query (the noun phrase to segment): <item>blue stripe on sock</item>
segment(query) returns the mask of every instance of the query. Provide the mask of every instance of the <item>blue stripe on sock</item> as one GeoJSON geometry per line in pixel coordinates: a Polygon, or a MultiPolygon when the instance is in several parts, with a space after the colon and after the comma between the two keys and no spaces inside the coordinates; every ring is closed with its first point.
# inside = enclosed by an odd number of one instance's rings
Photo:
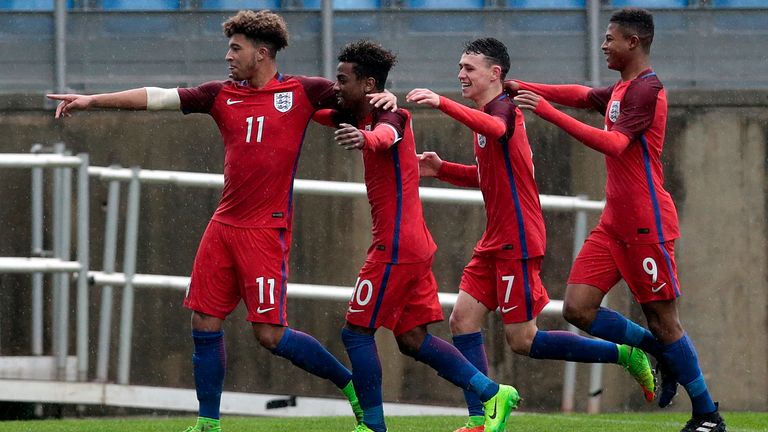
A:
{"type": "Polygon", "coordinates": [[[296,366],[318,377],[330,380],[340,389],[345,387],[352,377],[352,373],[321,345],[314,337],[299,331],[286,328],[283,336],[277,346],[271,353],[287,359],[296,366]]]}
{"type": "Polygon", "coordinates": [[[196,392],[199,403],[199,416],[215,419],[220,419],[220,402],[226,368],[226,353],[224,343],[223,331],[213,332],[208,332],[193,330],[192,335],[195,349],[192,357],[196,392]]]}
{"type": "Polygon", "coordinates": [[[568,331],[544,331],[538,330],[531,345],[529,356],[536,359],[545,359],[562,360],[586,363],[616,363],[618,359],[618,351],[615,343],[587,338],[568,331]]]}
{"type": "Polygon", "coordinates": [[[363,422],[371,429],[377,432],[386,430],[384,419],[382,401],[382,371],[374,336],[355,332],[347,328],[342,328],[342,339],[351,363],[353,374],[352,379],[360,405],[364,412],[363,422]]]}
{"type": "MultiPolygon", "coordinates": [[[[476,332],[467,334],[454,336],[453,343],[463,356],[481,372],[487,376],[488,374],[488,362],[484,346],[483,337],[481,332],[476,332]]],[[[468,416],[480,416],[484,415],[484,411],[482,402],[478,396],[472,391],[464,390],[464,395],[468,410],[468,416]]]]}
{"type": "Polygon", "coordinates": [[[677,378],[678,382],[682,384],[691,399],[691,403],[694,414],[701,414],[713,412],[717,409],[709,393],[698,362],[698,358],[696,350],[692,342],[685,332],[682,337],[677,341],[671,344],[664,346],[661,355],[671,371],[677,378]]]}
{"type": "Polygon", "coordinates": [[[479,396],[480,400],[484,402],[488,400],[498,393],[499,389],[499,385],[480,372],[477,372],[470,380],[469,387],[479,396]]]}

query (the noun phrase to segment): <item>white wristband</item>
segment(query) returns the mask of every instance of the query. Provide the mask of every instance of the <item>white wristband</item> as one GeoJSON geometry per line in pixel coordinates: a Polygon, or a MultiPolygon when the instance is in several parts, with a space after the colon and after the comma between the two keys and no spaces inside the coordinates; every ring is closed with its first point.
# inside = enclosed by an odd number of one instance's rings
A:
{"type": "Polygon", "coordinates": [[[177,89],[173,88],[171,89],[167,89],[156,87],[145,87],[147,95],[147,110],[179,110],[181,106],[180,98],[177,89]]]}

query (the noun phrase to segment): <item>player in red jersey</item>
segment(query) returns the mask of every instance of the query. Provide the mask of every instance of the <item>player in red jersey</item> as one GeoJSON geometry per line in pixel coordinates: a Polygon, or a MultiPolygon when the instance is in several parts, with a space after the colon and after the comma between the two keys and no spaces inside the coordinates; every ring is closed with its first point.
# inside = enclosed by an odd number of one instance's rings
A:
{"type": "MultiPolygon", "coordinates": [[[[458,76],[462,89],[462,96],[473,101],[477,109],[466,107],[426,89],[415,89],[407,95],[407,100],[428,105],[438,109],[469,127],[474,133],[474,153],[478,165],[468,166],[443,161],[434,153],[425,151],[420,161],[422,176],[432,176],[459,186],[479,187],[483,195],[487,217],[486,229],[475,247],[473,257],[464,270],[457,302],[449,321],[455,344],[480,370],[487,371],[487,362],[480,330],[487,314],[500,307],[507,342],[515,353],[541,359],[557,359],[582,362],[618,363],[626,367],[651,399],[654,391],[653,376],[646,356],[641,350],[583,337],[570,332],[537,330],[536,317],[550,300],[540,278],[541,263],[545,252],[546,234],[537,186],[535,181],[531,149],[526,134],[523,115],[503,91],[502,82],[511,66],[505,45],[494,38],[483,38],[467,44],[460,59],[458,76]]],[[[478,421],[483,412],[471,394],[465,394],[470,417],[462,432],[479,432],[483,430],[478,421]]]]}
{"type": "Polygon", "coordinates": [[[591,88],[575,85],[547,85],[514,81],[507,84],[508,89],[519,94],[514,98],[521,108],[530,110],[561,128],[586,145],[604,154],[607,172],[606,205],[598,225],[588,238],[572,268],[566,292],[564,314],[568,321],[593,335],[616,342],[640,347],[655,356],[662,373],[662,389],[658,405],[667,406],[676,392],[677,381],[682,384],[691,398],[693,414],[683,431],[726,431],[726,426],[710,396],[698,363],[696,350],[680,323],[676,299],[680,293],[674,257],[674,240],[679,237],[677,213],[670,194],[665,190],[660,156],[664,142],[667,117],[666,93],[650,63],[650,49],[654,33],[653,17],[647,10],[624,9],[614,13],[610,19],[602,46],[609,68],[620,72],[622,79],[608,88],[591,88]],[[600,306],[602,298],[623,277],[647,318],[649,331],[614,311],[600,306]],[[595,109],[605,115],[605,129],[598,129],[582,123],[552,107],[546,99],[568,106],[595,109]]]}
{"type": "MultiPolygon", "coordinates": [[[[193,311],[191,323],[195,349],[193,360],[197,396],[200,403],[198,421],[187,432],[220,432],[220,401],[226,365],[222,323],[242,299],[245,303],[255,336],[262,346],[309,372],[332,381],[350,400],[358,420],[362,418],[349,371],[312,336],[289,328],[286,315],[286,288],[289,271],[288,259],[291,244],[292,188],[304,132],[315,110],[337,106],[332,82],[322,78],[282,75],[277,71],[276,53],[288,45],[288,32],[283,18],[267,10],[241,11],[224,23],[224,33],[230,40],[226,57],[231,80],[207,82],[197,87],[176,89],[142,88],[115,93],[92,95],[49,95],[50,99],[60,100],[55,117],[68,116],[71,111],[90,108],[169,109],[209,114],[213,117],[222,135],[225,153],[224,175],[225,183],[220,202],[202,238],[196,257],[184,305],[193,311]]],[[[394,106],[394,96],[387,94],[370,100],[386,107],[394,106]]]]}
{"type": "Polygon", "coordinates": [[[476,395],[487,407],[486,427],[488,431],[503,431],[507,416],[520,399],[515,388],[495,383],[477,369],[451,344],[427,332],[427,325],[443,319],[436,282],[431,267],[436,246],[424,221],[419,194],[419,171],[410,113],[402,109],[392,112],[374,108],[367,101],[366,94],[383,91],[389,71],[396,61],[395,55],[374,42],[364,40],[346,45],[340,53],[335,89],[342,109],[334,112],[320,111],[315,119],[327,125],[340,127],[335,133],[336,142],[348,150],[361,150],[365,169],[365,178],[372,219],[372,242],[364,265],[359,274],[347,312],[342,337],[352,364],[353,380],[365,416],[354,432],[386,432],[382,404],[382,372],[374,335],[379,326],[393,331],[401,352],[434,368],[440,376],[476,395]]]}

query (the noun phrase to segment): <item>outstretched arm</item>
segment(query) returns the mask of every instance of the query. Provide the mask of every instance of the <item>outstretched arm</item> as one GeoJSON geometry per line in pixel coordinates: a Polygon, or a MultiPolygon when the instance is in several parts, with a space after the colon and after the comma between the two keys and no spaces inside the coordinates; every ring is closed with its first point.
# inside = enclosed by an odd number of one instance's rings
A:
{"type": "Polygon", "coordinates": [[[508,80],[503,83],[504,91],[511,95],[516,96],[520,90],[527,90],[540,95],[551,102],[567,106],[579,108],[591,108],[592,106],[589,100],[589,93],[592,89],[590,87],[579,85],[554,85],[526,82],[518,80],[508,80]]]}
{"type": "Polygon", "coordinates": [[[73,110],[85,110],[93,108],[101,108],[143,110],[180,109],[180,99],[177,89],[165,89],[154,87],[144,87],[118,92],[89,95],[71,94],[47,94],[48,98],[60,101],[55,114],[56,118],[71,116],[73,110]]]}
{"type": "Polygon", "coordinates": [[[477,173],[477,166],[471,166],[444,161],[434,152],[426,152],[417,155],[419,159],[419,169],[420,177],[434,177],[457,186],[479,188],[479,181],[477,173]]]}
{"type": "Polygon", "coordinates": [[[406,97],[406,101],[429,105],[434,108],[437,108],[468,127],[475,132],[490,138],[498,138],[502,136],[506,133],[506,124],[502,119],[485,113],[479,110],[468,107],[453,101],[437,94],[428,89],[417,89],[410,91],[406,97]]]}
{"type": "Polygon", "coordinates": [[[616,131],[607,131],[590,126],[579,121],[556,109],[543,98],[535,93],[525,90],[520,90],[519,94],[514,99],[519,108],[530,110],[542,118],[556,125],[584,144],[600,152],[610,156],[616,156],[622,153],[630,143],[630,137],[616,131]]]}

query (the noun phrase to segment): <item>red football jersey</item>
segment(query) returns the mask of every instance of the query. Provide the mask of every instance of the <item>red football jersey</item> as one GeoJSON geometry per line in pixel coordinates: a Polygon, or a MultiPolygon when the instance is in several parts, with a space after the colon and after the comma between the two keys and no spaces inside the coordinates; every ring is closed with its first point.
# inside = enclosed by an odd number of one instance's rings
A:
{"type": "Polygon", "coordinates": [[[365,170],[365,180],[372,218],[372,243],[368,251],[367,260],[391,263],[413,263],[428,260],[435,252],[436,246],[424,220],[419,193],[419,170],[412,127],[411,115],[407,110],[399,109],[395,112],[375,109],[369,117],[358,122],[358,128],[362,130],[373,130],[378,125],[383,123],[393,128],[396,133],[396,142],[387,149],[378,151],[365,146],[362,151],[365,170]]]}
{"type": "Polygon", "coordinates": [[[313,113],[319,108],[335,106],[336,100],[332,82],[326,79],[297,76],[277,76],[260,89],[249,87],[246,82],[216,81],[207,82],[197,87],[178,89],[183,113],[209,113],[219,128],[224,144],[224,186],[221,199],[212,219],[236,227],[291,229],[293,184],[305,131],[313,113]]]}
{"type": "Polygon", "coordinates": [[[630,138],[630,145],[616,157],[605,156],[607,174],[606,193],[606,206],[599,222],[608,233],[628,243],[644,244],[665,242],[679,237],[678,215],[673,200],[664,187],[664,179],[660,156],[663,148],[667,116],[667,99],[663,86],[653,70],[646,70],[633,80],[617,83],[607,88],[591,89],[589,98],[595,108],[605,114],[605,129],[611,131],[617,131],[630,138]]]}
{"type": "MultiPolygon", "coordinates": [[[[500,137],[488,137],[481,134],[474,128],[474,150],[477,163],[477,174],[486,209],[487,221],[485,232],[475,247],[475,253],[511,259],[525,259],[544,255],[546,246],[546,233],[537,185],[535,181],[532,153],[525,130],[523,114],[506,95],[502,94],[485,106],[482,111],[503,121],[507,131],[500,137]]],[[[472,185],[467,168],[445,162],[439,173],[440,178],[458,185],[472,185]]],[[[464,116],[472,118],[472,108],[460,106],[464,116]]],[[[451,108],[442,103],[441,97],[441,109],[446,110],[451,108]]],[[[480,119],[474,115],[475,121],[480,119]]]]}

